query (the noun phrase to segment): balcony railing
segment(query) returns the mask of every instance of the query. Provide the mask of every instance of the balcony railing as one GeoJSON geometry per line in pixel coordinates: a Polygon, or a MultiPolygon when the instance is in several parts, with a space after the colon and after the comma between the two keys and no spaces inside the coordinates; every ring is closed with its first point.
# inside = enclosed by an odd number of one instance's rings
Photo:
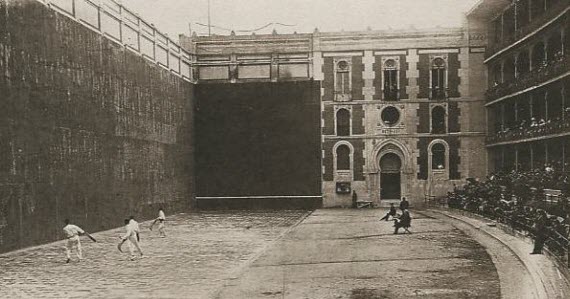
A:
{"type": "Polygon", "coordinates": [[[540,84],[570,71],[570,52],[564,56],[559,54],[558,57],[527,73],[520,75],[516,78],[507,82],[502,83],[490,88],[486,93],[488,102],[490,102],[497,99],[540,84]]]}
{"type": "Polygon", "coordinates": [[[507,142],[516,141],[533,138],[559,134],[564,133],[570,133],[570,114],[564,120],[560,119],[547,122],[543,124],[536,124],[532,126],[521,126],[500,131],[493,136],[487,137],[487,144],[493,144],[503,142],[507,142]]]}
{"type": "Polygon", "coordinates": [[[157,30],[153,25],[142,19],[115,0],[36,0],[62,13],[93,30],[121,45],[137,53],[177,75],[187,80],[191,80],[191,55],[166,35],[157,30]]]}
{"type": "Polygon", "coordinates": [[[514,34],[503,38],[502,41],[493,44],[489,48],[488,56],[491,56],[503,49],[507,47],[517,41],[523,38],[532,32],[538,29],[552,19],[558,15],[563,11],[570,6],[570,0],[561,0],[556,5],[548,8],[548,10],[541,15],[537,17],[532,19],[529,23],[515,30],[514,34]]]}

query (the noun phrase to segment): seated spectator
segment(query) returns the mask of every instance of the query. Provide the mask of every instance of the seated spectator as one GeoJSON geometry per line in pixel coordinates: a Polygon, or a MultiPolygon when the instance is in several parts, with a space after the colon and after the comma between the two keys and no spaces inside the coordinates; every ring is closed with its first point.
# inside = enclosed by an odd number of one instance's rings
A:
{"type": "Polygon", "coordinates": [[[538,124],[535,118],[533,117],[531,118],[530,127],[533,128],[534,128],[538,126],[538,124]]]}
{"type": "MultiPolygon", "coordinates": [[[[501,172],[492,174],[484,181],[479,181],[475,179],[468,179],[463,188],[454,188],[454,192],[449,192],[447,196],[449,207],[463,209],[489,217],[510,225],[516,230],[529,232],[535,237],[535,246],[533,253],[538,254],[542,252],[542,248],[546,243],[557,254],[564,254],[570,231],[570,173],[561,171],[564,163],[554,160],[545,162],[543,167],[528,171],[520,171],[512,170],[508,172],[501,172]],[[560,190],[561,194],[546,201],[544,189],[560,190]],[[532,206],[541,206],[549,210],[537,209],[532,206]]],[[[570,169],[567,163],[564,169],[570,169]]]]}
{"type": "Polygon", "coordinates": [[[390,209],[388,213],[383,217],[380,220],[380,221],[385,220],[385,221],[389,221],[390,216],[392,217],[396,217],[397,213],[396,209],[393,203],[390,203],[390,209]]]}

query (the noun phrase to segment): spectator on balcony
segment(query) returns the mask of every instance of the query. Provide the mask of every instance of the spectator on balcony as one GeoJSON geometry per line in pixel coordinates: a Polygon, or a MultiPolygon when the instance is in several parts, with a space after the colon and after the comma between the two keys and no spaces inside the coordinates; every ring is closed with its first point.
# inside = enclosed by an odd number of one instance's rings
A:
{"type": "Polygon", "coordinates": [[[530,127],[533,128],[538,127],[538,124],[535,118],[533,116],[531,119],[530,127]]]}
{"type": "Polygon", "coordinates": [[[554,168],[549,164],[545,164],[545,171],[548,173],[552,173],[554,172],[554,168]]]}

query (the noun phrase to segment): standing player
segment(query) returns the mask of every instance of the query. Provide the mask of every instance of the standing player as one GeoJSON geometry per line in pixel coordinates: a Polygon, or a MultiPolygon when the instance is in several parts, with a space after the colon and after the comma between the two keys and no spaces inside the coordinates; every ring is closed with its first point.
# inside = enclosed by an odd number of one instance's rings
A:
{"type": "Polygon", "coordinates": [[[140,234],[139,236],[140,231],[139,224],[134,218],[134,216],[130,216],[129,226],[130,224],[134,230],[136,234],[137,241],[140,242],[140,234]]]}
{"type": "Polygon", "coordinates": [[[66,254],[67,258],[66,263],[69,263],[71,260],[71,252],[74,246],[76,249],[76,253],[80,262],[82,259],[82,249],[80,240],[79,236],[83,234],[87,235],[90,238],[95,242],[97,241],[77,225],[70,224],[70,219],[65,219],[64,222],[66,224],[63,230],[65,235],[67,239],[66,246],[66,254]]]}
{"type": "Polygon", "coordinates": [[[152,224],[151,223],[150,229],[152,232],[152,228],[156,222],[159,222],[159,225],[158,230],[161,237],[166,237],[165,230],[165,214],[162,208],[163,207],[159,208],[158,218],[156,218],[152,224]]]}
{"type": "Polygon", "coordinates": [[[134,260],[136,256],[135,255],[135,248],[138,252],[142,258],[143,254],[138,242],[136,233],[133,226],[130,223],[130,219],[126,219],[124,220],[126,232],[121,238],[121,242],[118,245],[118,249],[122,252],[121,245],[127,241],[128,241],[129,251],[131,256],[131,260],[134,260]]]}

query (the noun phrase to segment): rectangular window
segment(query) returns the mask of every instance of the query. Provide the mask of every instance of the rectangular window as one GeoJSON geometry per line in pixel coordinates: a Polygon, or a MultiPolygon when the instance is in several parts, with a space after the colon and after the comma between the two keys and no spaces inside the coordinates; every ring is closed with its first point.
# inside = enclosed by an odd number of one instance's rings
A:
{"type": "Polygon", "coordinates": [[[445,91],[445,69],[441,68],[436,68],[438,69],[432,69],[432,98],[435,99],[444,99],[446,98],[445,91]]]}
{"type": "Polygon", "coordinates": [[[337,78],[336,87],[337,93],[342,94],[349,94],[350,92],[349,72],[337,72],[337,78]]]}
{"type": "Polygon", "coordinates": [[[398,87],[397,74],[397,70],[385,70],[384,73],[384,100],[389,101],[397,101],[398,99],[398,87]]]}

